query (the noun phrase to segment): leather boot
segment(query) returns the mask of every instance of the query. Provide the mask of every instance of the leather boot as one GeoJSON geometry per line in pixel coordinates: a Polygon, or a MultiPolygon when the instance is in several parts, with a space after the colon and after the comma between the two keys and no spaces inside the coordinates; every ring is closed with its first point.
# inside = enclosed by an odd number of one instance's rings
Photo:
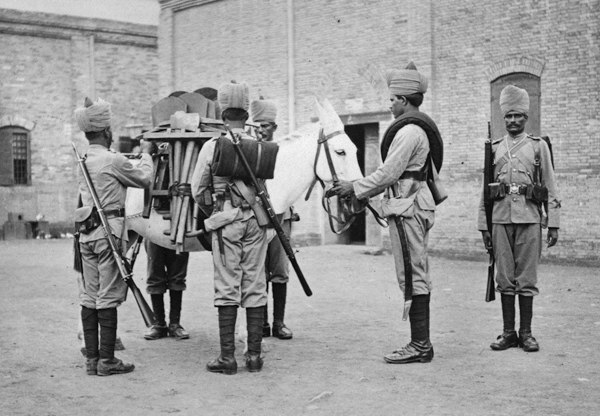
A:
{"type": "Polygon", "coordinates": [[[143,337],[147,340],[155,340],[169,336],[168,335],[168,330],[165,319],[165,312],[164,299],[163,294],[151,294],[151,301],[156,320],[149,330],[143,337]]]}
{"type": "Polygon", "coordinates": [[[99,355],[99,340],[98,317],[98,310],[81,306],[81,317],[83,330],[83,334],[85,346],[85,351],[82,351],[87,359],[98,359],[99,355]]]}
{"type": "Polygon", "coordinates": [[[249,372],[260,372],[263,366],[263,360],[261,356],[262,329],[264,314],[264,307],[257,307],[255,308],[246,308],[247,331],[248,337],[247,336],[248,349],[246,356],[246,366],[249,372]]]}
{"type": "Polygon", "coordinates": [[[263,325],[262,330],[263,338],[270,337],[271,335],[271,330],[268,319],[268,304],[265,304],[263,318],[263,325]]]}
{"type": "Polygon", "coordinates": [[[97,375],[97,370],[99,358],[88,358],[86,361],[86,374],[89,375],[97,375]]]}
{"type": "Polygon", "coordinates": [[[218,311],[221,355],[207,364],[207,371],[214,372],[230,375],[237,373],[237,363],[234,356],[235,348],[235,326],[237,315],[237,306],[219,306],[218,311]]]}
{"type": "Polygon", "coordinates": [[[515,296],[508,294],[501,294],[501,301],[503,321],[503,333],[496,338],[498,339],[489,345],[492,350],[500,351],[519,346],[519,341],[514,327],[515,323],[515,296]]]}
{"type": "Polygon", "coordinates": [[[519,337],[519,343],[523,350],[527,352],[535,352],[539,351],[539,345],[537,341],[533,336],[531,330],[533,300],[532,296],[519,295],[520,322],[519,337]]]}
{"type": "Polygon", "coordinates": [[[116,308],[98,309],[98,318],[100,329],[100,340],[99,359],[96,373],[100,376],[105,376],[128,373],[134,370],[135,366],[129,363],[125,363],[114,356],[114,351],[115,347],[118,317],[116,308]]]}
{"type": "Polygon", "coordinates": [[[419,295],[413,296],[411,308],[409,314],[411,329],[411,340],[409,344],[385,356],[384,359],[387,363],[396,364],[404,364],[417,362],[426,363],[431,362],[434,355],[434,351],[429,339],[429,333],[427,317],[429,313],[429,308],[430,296],[429,295],[419,295]]]}
{"type": "Polygon", "coordinates": [[[180,324],[180,319],[182,303],[182,295],[183,291],[170,290],[170,308],[169,319],[170,321],[168,331],[169,336],[173,337],[177,340],[189,339],[189,334],[180,324]]]}
{"type": "Polygon", "coordinates": [[[273,299],[273,328],[272,332],[273,336],[283,340],[292,339],[293,333],[284,323],[285,310],[287,294],[287,283],[272,283],[273,299]]]}

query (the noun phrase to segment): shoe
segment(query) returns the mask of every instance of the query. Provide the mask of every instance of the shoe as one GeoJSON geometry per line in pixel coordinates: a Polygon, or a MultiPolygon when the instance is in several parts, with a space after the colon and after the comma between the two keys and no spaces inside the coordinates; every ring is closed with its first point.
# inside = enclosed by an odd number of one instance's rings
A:
{"type": "Polygon", "coordinates": [[[427,363],[432,361],[434,354],[433,346],[429,345],[426,349],[422,350],[416,348],[412,342],[404,347],[398,350],[393,351],[392,353],[384,356],[385,362],[392,364],[404,364],[416,362],[427,363]]]}
{"type": "Polygon", "coordinates": [[[498,336],[496,341],[490,344],[490,349],[498,351],[505,350],[509,348],[517,347],[519,344],[519,339],[515,331],[510,332],[504,332],[498,336]]]}
{"type": "Polygon", "coordinates": [[[530,331],[523,332],[519,331],[519,344],[524,351],[529,352],[535,352],[539,351],[539,345],[536,339],[532,335],[530,331]]]}
{"type": "Polygon", "coordinates": [[[118,337],[116,338],[115,347],[115,351],[120,351],[125,350],[124,344],[122,342],[120,337],[118,337]]]}
{"type": "Polygon", "coordinates": [[[273,325],[272,334],[273,336],[283,340],[290,339],[292,339],[293,335],[293,332],[283,323],[274,322],[273,325]]]}
{"type": "Polygon", "coordinates": [[[270,337],[271,335],[271,329],[269,323],[265,322],[263,325],[262,330],[263,338],[270,337]]]}
{"type": "Polygon", "coordinates": [[[261,358],[259,354],[250,354],[248,353],[245,355],[246,359],[246,366],[248,371],[251,372],[259,372],[262,370],[263,364],[263,358],[261,358]]]}
{"type": "Polygon", "coordinates": [[[109,359],[99,359],[97,367],[97,376],[105,376],[128,373],[133,371],[135,367],[134,365],[129,363],[125,363],[121,360],[114,357],[109,359]]]}
{"type": "Polygon", "coordinates": [[[178,324],[170,324],[168,328],[168,332],[169,336],[173,337],[177,340],[189,339],[189,334],[181,325],[177,323],[178,324]]]}
{"type": "Polygon", "coordinates": [[[228,375],[232,375],[237,373],[237,363],[234,357],[224,356],[222,355],[207,364],[207,370],[210,372],[220,373],[228,375]]]}
{"type": "Polygon", "coordinates": [[[86,362],[86,371],[87,375],[97,375],[97,368],[99,359],[97,358],[93,358],[91,359],[87,359],[86,362]]]}
{"type": "Polygon", "coordinates": [[[147,340],[154,340],[166,337],[168,336],[168,329],[166,325],[153,325],[152,327],[151,325],[149,332],[148,332],[143,336],[147,340]]]}

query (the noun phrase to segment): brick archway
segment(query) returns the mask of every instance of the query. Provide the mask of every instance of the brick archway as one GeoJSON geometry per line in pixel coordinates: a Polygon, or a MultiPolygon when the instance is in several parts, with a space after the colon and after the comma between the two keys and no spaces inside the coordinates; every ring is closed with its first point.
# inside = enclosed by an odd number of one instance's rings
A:
{"type": "Polygon", "coordinates": [[[526,73],[534,75],[540,79],[546,63],[530,57],[523,56],[521,57],[510,58],[497,62],[492,65],[485,71],[487,78],[490,83],[502,76],[514,73],[526,73]]]}
{"type": "Polygon", "coordinates": [[[0,118],[0,128],[7,127],[21,127],[29,131],[33,130],[35,126],[35,122],[30,121],[20,116],[4,116],[0,118]]]}

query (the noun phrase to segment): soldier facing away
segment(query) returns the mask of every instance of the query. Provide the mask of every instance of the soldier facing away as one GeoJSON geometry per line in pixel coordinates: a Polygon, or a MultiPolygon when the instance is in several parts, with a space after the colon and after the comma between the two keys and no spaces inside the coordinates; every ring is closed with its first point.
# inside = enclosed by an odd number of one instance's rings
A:
{"type": "MultiPolygon", "coordinates": [[[[82,273],[80,285],[80,293],[81,315],[87,360],[86,365],[87,374],[104,376],[132,372],[135,365],[122,362],[114,356],[117,328],[117,307],[126,299],[127,285],[121,276],[104,230],[98,221],[86,221],[88,227],[80,234],[79,244],[82,260],[82,273]]],[[[130,161],[122,155],[109,150],[112,140],[110,103],[99,99],[93,103],[86,98],[85,106],[76,110],[75,115],[79,128],[84,132],[90,145],[87,152],[86,165],[113,234],[118,244],[127,239],[127,233],[124,229],[124,209],[127,187],[145,188],[150,186],[153,167],[150,153],[152,143],[142,142],[142,156],[138,166],[134,167],[130,161]]],[[[92,215],[94,203],[84,181],[80,180],[79,186],[83,207],[75,214],[84,213],[81,218],[75,220],[81,222],[92,215]]]]}
{"type": "MultiPolygon", "coordinates": [[[[259,224],[250,204],[255,202],[256,192],[253,186],[232,178],[214,175],[211,166],[217,140],[213,138],[204,144],[200,152],[191,183],[191,191],[194,199],[209,218],[205,222],[205,229],[211,232],[215,293],[214,304],[218,309],[220,344],[221,353],[217,358],[207,364],[207,371],[228,374],[237,374],[237,362],[235,358],[235,328],[238,306],[246,309],[248,351],[245,358],[247,369],[251,372],[257,372],[262,369],[263,363],[261,352],[263,313],[267,301],[265,271],[265,259],[267,247],[267,238],[265,228],[259,224]]],[[[229,83],[219,86],[218,97],[223,121],[230,127],[233,134],[245,139],[254,139],[244,131],[245,124],[249,117],[249,93],[246,84],[229,83]]]]}
{"type": "Polygon", "coordinates": [[[489,346],[494,350],[503,350],[513,347],[521,346],[525,352],[539,351],[539,344],[532,335],[531,328],[533,299],[539,292],[537,286],[537,271],[542,249],[542,227],[547,214],[547,247],[555,246],[558,238],[560,204],[557,194],[549,147],[541,138],[528,135],[525,131],[529,110],[529,96],[525,90],[509,84],[502,91],[500,97],[500,107],[503,114],[507,133],[504,137],[492,141],[494,168],[493,176],[494,182],[490,184],[490,197],[493,202],[492,231],[487,228],[483,196],[481,200],[477,226],[481,232],[486,249],[493,248],[497,271],[496,277],[497,289],[500,293],[503,319],[503,333],[489,346]],[[520,327],[518,336],[515,330],[515,296],[519,296],[520,327]]]}

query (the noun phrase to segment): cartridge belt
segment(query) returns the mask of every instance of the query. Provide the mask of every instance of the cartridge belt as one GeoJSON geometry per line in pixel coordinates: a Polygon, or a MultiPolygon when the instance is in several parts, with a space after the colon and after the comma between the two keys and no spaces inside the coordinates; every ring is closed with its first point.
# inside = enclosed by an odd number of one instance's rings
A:
{"type": "Polygon", "coordinates": [[[528,186],[525,184],[520,184],[512,183],[510,184],[504,184],[506,194],[517,194],[526,195],[528,186]]]}

